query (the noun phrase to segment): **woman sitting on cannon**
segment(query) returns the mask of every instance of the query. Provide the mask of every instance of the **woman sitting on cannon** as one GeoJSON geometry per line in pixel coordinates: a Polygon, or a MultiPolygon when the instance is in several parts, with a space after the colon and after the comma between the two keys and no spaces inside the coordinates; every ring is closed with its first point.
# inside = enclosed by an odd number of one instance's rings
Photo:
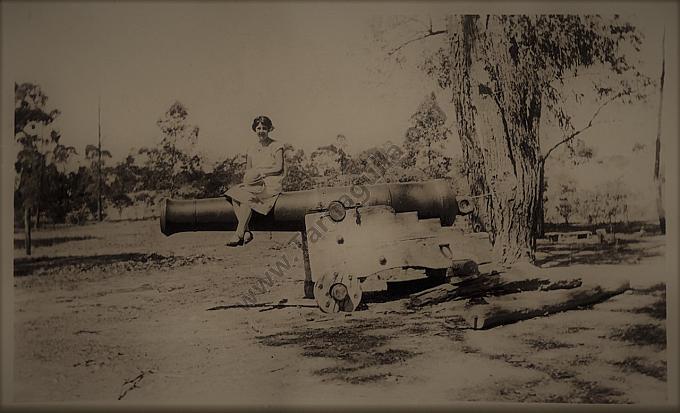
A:
{"type": "Polygon", "coordinates": [[[254,235],[247,228],[253,211],[265,215],[269,213],[282,191],[282,182],[284,171],[284,149],[281,143],[271,138],[268,134],[275,129],[271,120],[266,116],[258,116],[253,120],[252,129],[258,137],[258,142],[246,151],[246,169],[242,183],[227,190],[224,195],[232,204],[238,223],[234,236],[225,244],[232,247],[246,244],[252,240],[254,235]]]}

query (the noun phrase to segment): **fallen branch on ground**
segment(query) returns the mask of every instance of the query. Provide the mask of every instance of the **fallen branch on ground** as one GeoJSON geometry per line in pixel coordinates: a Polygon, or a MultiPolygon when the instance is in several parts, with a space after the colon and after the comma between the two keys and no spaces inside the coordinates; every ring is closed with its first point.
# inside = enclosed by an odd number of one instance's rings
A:
{"type": "Polygon", "coordinates": [[[608,283],[584,285],[576,288],[546,291],[523,292],[519,294],[512,294],[500,297],[487,298],[488,304],[471,307],[464,316],[466,320],[473,329],[486,329],[501,325],[505,325],[532,318],[552,314],[602,302],[611,297],[622,293],[630,288],[628,280],[608,283]]]}
{"type": "Polygon", "coordinates": [[[151,369],[146,371],[141,371],[139,375],[134,378],[130,380],[126,380],[123,384],[121,388],[121,392],[118,398],[119,401],[126,396],[128,392],[138,387],[138,383],[143,379],[146,373],[152,374],[153,372],[151,369]]]}
{"type": "Polygon", "coordinates": [[[315,302],[311,301],[303,303],[264,303],[242,304],[233,304],[221,305],[209,308],[205,311],[223,310],[232,309],[246,308],[244,309],[253,308],[264,308],[260,311],[266,311],[274,309],[280,309],[290,307],[299,307],[317,308],[318,306],[315,302]]]}
{"type": "Polygon", "coordinates": [[[522,275],[513,269],[506,272],[493,272],[476,277],[467,279],[460,282],[443,284],[412,295],[407,305],[410,308],[420,308],[424,306],[437,304],[449,300],[477,298],[483,297],[516,293],[523,291],[552,290],[578,287],[582,284],[580,278],[547,277],[543,273],[534,275],[522,275]]]}

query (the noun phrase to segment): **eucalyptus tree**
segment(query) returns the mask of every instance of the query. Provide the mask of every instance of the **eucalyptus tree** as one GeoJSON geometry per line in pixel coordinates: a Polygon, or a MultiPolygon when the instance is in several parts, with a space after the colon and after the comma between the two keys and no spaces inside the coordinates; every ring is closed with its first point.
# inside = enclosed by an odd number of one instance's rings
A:
{"type": "Polygon", "coordinates": [[[171,197],[175,196],[184,179],[196,172],[200,167],[201,160],[199,156],[191,154],[199,136],[199,127],[188,123],[189,110],[180,102],[176,100],[156,122],[161,132],[159,145],[149,148],[144,147],[139,150],[139,154],[147,156],[146,165],[149,169],[149,175],[151,179],[146,183],[154,187],[149,189],[168,190],[171,197]]]}
{"type": "Polygon", "coordinates": [[[637,29],[617,16],[605,17],[597,15],[448,15],[445,28],[436,31],[431,25],[388,53],[398,54],[408,45],[414,48],[415,41],[435,36],[446,39],[446,43],[427,59],[423,67],[442,87],[450,90],[470,191],[479,200],[474,219],[489,231],[496,261],[505,264],[534,259],[539,218],[543,208],[544,173],[545,159],[561,146],[573,143],[582,133],[590,128],[605,106],[614,101],[643,98],[640,89],[648,84],[646,78],[638,72],[628,55],[633,50],[639,50],[642,39],[637,29]],[[574,125],[564,103],[565,98],[561,86],[566,78],[580,75],[579,71],[596,66],[612,74],[592,83],[591,99],[596,101],[591,118],[583,125],[574,125]],[[541,145],[540,124],[547,111],[556,120],[564,134],[558,142],[548,147],[541,145]]]}
{"type": "Polygon", "coordinates": [[[58,109],[48,110],[47,105],[48,97],[39,85],[31,83],[15,84],[15,111],[14,128],[16,148],[15,170],[17,174],[15,182],[15,208],[28,214],[32,210],[36,218],[36,226],[40,226],[40,218],[45,208],[49,208],[55,195],[52,183],[57,179],[57,175],[64,173],[60,169],[76,151],[74,147],[64,145],[60,142],[62,134],[52,125],[60,114],[58,109]]]}
{"type": "Polygon", "coordinates": [[[406,132],[403,146],[406,153],[404,160],[404,167],[416,167],[423,170],[426,175],[431,178],[441,178],[447,176],[450,170],[451,158],[446,156],[444,152],[444,145],[450,132],[446,124],[446,115],[439,105],[435,95],[432,91],[425,98],[411,118],[411,125],[406,132]]]}

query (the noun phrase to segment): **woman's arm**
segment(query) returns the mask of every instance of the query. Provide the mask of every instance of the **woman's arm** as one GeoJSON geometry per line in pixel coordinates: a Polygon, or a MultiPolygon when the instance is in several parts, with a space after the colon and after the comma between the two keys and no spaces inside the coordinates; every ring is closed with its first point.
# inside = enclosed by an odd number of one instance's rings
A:
{"type": "Polygon", "coordinates": [[[250,147],[246,152],[246,170],[248,170],[252,169],[252,160],[250,154],[250,147]]]}

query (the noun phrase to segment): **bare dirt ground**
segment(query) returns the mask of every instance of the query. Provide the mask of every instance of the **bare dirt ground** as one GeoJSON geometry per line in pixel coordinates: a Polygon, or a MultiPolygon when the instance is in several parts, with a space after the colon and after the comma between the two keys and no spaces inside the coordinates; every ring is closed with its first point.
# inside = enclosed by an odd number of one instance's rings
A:
{"type": "Polygon", "coordinates": [[[380,293],[365,293],[366,306],[351,314],[327,315],[312,307],[225,309],[230,304],[242,304],[242,294],[257,287],[257,280],[283,256],[289,256],[293,267],[255,298],[260,302],[315,303],[302,298],[304,273],[301,253],[285,244],[292,233],[259,233],[248,247],[224,248],[228,233],[187,233],[164,237],[155,220],[96,224],[35,232],[33,256],[24,256],[21,233],[15,236],[15,402],[86,401],[117,403],[334,404],[443,404],[459,401],[603,403],[662,403],[667,399],[666,370],[666,304],[663,236],[632,238],[612,247],[541,245],[540,261],[544,266],[585,276],[592,274],[629,278],[632,289],[601,304],[482,331],[463,329],[458,314],[465,301],[447,302],[418,311],[405,310],[405,299],[380,293]]]}

